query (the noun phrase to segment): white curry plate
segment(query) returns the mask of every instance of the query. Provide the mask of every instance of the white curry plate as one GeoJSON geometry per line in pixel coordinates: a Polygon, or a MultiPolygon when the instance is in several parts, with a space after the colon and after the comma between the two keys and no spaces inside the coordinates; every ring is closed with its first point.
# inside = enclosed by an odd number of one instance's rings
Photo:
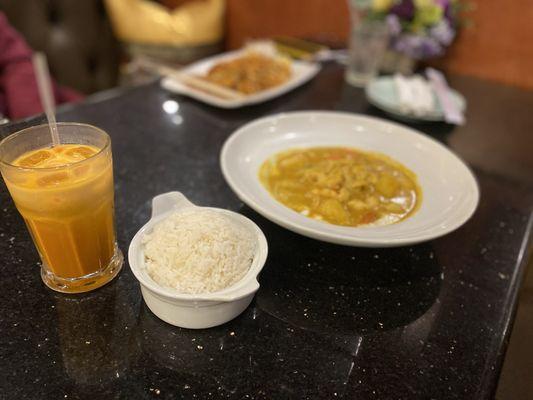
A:
{"type": "Polygon", "coordinates": [[[270,220],[290,230],[315,239],[344,245],[368,247],[388,247],[414,244],[442,236],[458,228],[468,220],[476,209],[479,199],[479,189],[475,178],[469,168],[453,153],[443,145],[423,134],[401,125],[376,118],[355,114],[332,112],[309,111],[279,114],[259,119],[247,124],[236,131],[226,140],[221,152],[220,161],[223,174],[228,184],[242,201],[270,220]],[[345,146],[383,153],[402,163],[416,173],[423,194],[420,208],[411,216],[395,224],[383,226],[343,227],[305,217],[276,201],[261,184],[258,178],[258,169],[265,160],[277,153],[289,149],[316,146],[345,146]]]}
{"type": "MultiPolygon", "coordinates": [[[[311,79],[319,72],[320,68],[319,64],[294,60],[291,62],[292,68],[292,76],[288,81],[278,86],[253,94],[245,96],[241,99],[232,100],[221,98],[191,87],[171,78],[164,78],[161,83],[162,87],[172,92],[188,96],[205,103],[217,107],[231,109],[264,102],[286,93],[305,83],[311,79]]],[[[192,64],[181,70],[182,72],[195,75],[205,76],[211,67],[220,62],[237,58],[243,55],[246,50],[237,50],[210,57],[192,64]]]]}

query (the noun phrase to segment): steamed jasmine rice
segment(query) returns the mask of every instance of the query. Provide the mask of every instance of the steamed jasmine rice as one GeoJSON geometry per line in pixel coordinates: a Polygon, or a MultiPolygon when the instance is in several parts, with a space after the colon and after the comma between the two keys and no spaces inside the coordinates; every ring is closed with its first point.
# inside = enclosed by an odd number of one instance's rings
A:
{"type": "Polygon", "coordinates": [[[197,294],[215,292],[230,286],[242,279],[249,269],[252,261],[255,249],[255,244],[253,235],[241,225],[225,215],[214,211],[198,208],[182,212],[174,213],[154,227],[152,232],[143,237],[145,264],[148,273],[153,280],[163,286],[174,289],[181,293],[197,294]]]}

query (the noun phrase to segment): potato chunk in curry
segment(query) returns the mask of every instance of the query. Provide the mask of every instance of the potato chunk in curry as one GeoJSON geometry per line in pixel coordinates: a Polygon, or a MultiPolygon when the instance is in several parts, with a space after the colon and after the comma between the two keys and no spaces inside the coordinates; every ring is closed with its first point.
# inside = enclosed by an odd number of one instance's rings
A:
{"type": "Polygon", "coordinates": [[[398,162],[383,154],[367,152],[351,148],[331,147],[315,147],[317,148],[294,149],[279,153],[264,162],[259,171],[259,179],[273,197],[286,206],[309,217],[341,226],[384,225],[397,222],[411,215],[417,208],[421,200],[421,191],[414,173],[398,162]]]}

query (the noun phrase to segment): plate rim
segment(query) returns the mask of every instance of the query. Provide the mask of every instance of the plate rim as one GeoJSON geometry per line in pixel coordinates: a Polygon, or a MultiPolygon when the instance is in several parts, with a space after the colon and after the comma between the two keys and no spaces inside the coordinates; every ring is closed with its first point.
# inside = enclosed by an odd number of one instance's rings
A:
{"type": "Polygon", "coordinates": [[[412,128],[399,123],[363,114],[340,111],[314,110],[307,110],[303,111],[283,112],[255,119],[243,125],[231,133],[224,142],[220,152],[219,163],[224,179],[238,198],[265,218],[295,233],[325,242],[360,247],[393,247],[402,246],[429,241],[446,235],[461,227],[470,219],[477,209],[480,199],[480,187],[475,175],[469,165],[450,149],[435,139],[412,128]],[[284,219],[249,197],[245,190],[241,189],[232,176],[228,166],[228,153],[233,143],[250,128],[254,125],[281,118],[301,117],[312,116],[316,118],[323,116],[333,117],[338,116],[366,120],[371,122],[388,125],[405,130],[414,135],[437,146],[440,150],[447,153],[464,168],[472,184],[473,194],[472,200],[468,210],[463,213],[456,221],[445,228],[419,237],[397,238],[386,238],[380,239],[359,237],[348,238],[344,235],[317,231],[315,228],[304,226],[299,223],[284,219]]]}

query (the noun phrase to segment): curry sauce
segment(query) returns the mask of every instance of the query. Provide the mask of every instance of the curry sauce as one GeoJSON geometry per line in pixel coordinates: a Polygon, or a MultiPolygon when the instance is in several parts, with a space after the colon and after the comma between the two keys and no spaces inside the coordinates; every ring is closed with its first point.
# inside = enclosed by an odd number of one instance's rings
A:
{"type": "Polygon", "coordinates": [[[311,218],[342,226],[385,225],[395,223],[408,217],[417,209],[421,201],[422,193],[415,174],[402,164],[383,154],[363,151],[354,148],[334,147],[316,147],[310,148],[293,149],[276,154],[262,164],[259,171],[260,181],[275,199],[293,210],[311,218]]]}

